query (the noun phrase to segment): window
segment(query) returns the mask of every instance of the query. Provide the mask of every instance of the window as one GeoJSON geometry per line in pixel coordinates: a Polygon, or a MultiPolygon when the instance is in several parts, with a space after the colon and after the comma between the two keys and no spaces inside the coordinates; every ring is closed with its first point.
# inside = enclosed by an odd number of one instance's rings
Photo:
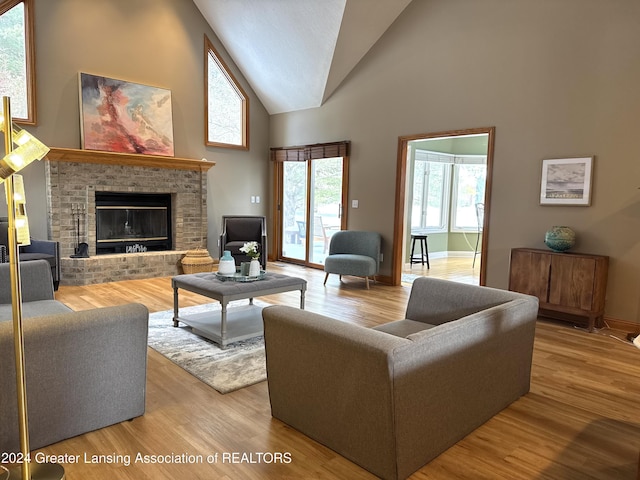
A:
{"type": "Polygon", "coordinates": [[[418,149],[415,153],[414,179],[413,190],[412,221],[411,226],[412,230],[425,230],[431,232],[446,232],[448,229],[451,169],[452,159],[445,155],[430,153],[418,149]]]}
{"type": "Polygon", "coordinates": [[[413,200],[411,212],[411,230],[421,230],[434,233],[452,231],[450,232],[476,231],[478,227],[476,204],[484,201],[486,178],[486,156],[479,155],[459,156],[451,154],[431,152],[416,149],[415,156],[413,187],[413,200]]]}
{"type": "Polygon", "coordinates": [[[451,231],[476,231],[478,228],[478,221],[476,208],[476,204],[484,202],[486,171],[486,161],[484,158],[480,159],[469,159],[456,157],[456,163],[454,166],[454,182],[452,220],[451,231]],[[461,159],[463,163],[458,163],[461,159]]]}
{"type": "Polygon", "coordinates": [[[33,0],[0,0],[0,96],[8,96],[11,100],[11,111],[13,119],[18,123],[36,124],[35,93],[35,82],[33,26],[33,0]]]}
{"type": "Polygon", "coordinates": [[[249,149],[248,130],[248,99],[245,93],[220,57],[208,38],[205,35],[205,42],[206,62],[205,66],[206,78],[205,96],[206,100],[205,118],[206,132],[205,145],[232,148],[249,149]]]}
{"type": "Polygon", "coordinates": [[[450,165],[441,163],[417,160],[415,164],[412,218],[411,229],[425,229],[434,232],[447,230],[447,212],[450,171],[450,165]]]}

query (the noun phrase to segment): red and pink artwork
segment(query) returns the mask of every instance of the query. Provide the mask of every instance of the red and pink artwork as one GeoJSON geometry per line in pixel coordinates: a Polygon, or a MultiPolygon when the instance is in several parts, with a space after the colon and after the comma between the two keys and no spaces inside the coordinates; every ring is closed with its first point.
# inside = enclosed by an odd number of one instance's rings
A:
{"type": "Polygon", "coordinates": [[[171,95],[170,90],[133,83],[80,72],[81,141],[83,149],[115,152],[170,156],[174,156],[171,95]]]}

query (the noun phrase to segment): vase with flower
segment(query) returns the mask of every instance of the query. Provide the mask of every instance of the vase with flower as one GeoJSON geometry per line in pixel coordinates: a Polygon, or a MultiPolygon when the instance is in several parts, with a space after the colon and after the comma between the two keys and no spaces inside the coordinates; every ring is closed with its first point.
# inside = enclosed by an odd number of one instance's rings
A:
{"type": "Polygon", "coordinates": [[[261,266],[259,260],[260,255],[258,242],[253,241],[251,242],[246,242],[240,249],[240,251],[246,253],[251,259],[249,270],[249,277],[256,277],[260,275],[261,266]]]}

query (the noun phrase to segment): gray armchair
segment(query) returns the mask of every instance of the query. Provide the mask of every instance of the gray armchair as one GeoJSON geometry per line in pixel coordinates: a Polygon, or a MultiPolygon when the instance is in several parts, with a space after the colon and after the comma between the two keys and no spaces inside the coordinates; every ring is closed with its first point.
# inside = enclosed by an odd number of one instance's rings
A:
{"type": "MultiPolygon", "coordinates": [[[[46,240],[39,240],[31,238],[31,245],[19,246],[19,260],[22,262],[34,260],[46,260],[51,267],[52,276],[55,290],[57,290],[60,282],[60,265],[59,242],[46,240]]],[[[0,258],[0,262],[5,262],[9,260],[8,245],[8,217],[0,217],[0,258]],[[6,248],[1,248],[2,246],[6,246],[6,248]]]]}
{"type": "Polygon", "coordinates": [[[366,281],[366,288],[369,289],[369,277],[373,277],[375,283],[375,277],[379,270],[380,261],[381,235],[375,232],[345,230],[334,233],[331,238],[329,248],[329,253],[325,260],[324,270],[326,273],[324,283],[325,285],[330,273],[338,274],[340,278],[344,275],[348,275],[364,277],[366,281]]]}
{"type": "Polygon", "coordinates": [[[220,236],[220,258],[224,250],[229,250],[234,258],[237,266],[242,262],[246,262],[252,259],[240,250],[246,242],[256,241],[259,245],[260,259],[262,269],[266,269],[267,259],[267,239],[266,218],[262,216],[234,215],[226,215],[222,217],[222,232],[220,236]]]}

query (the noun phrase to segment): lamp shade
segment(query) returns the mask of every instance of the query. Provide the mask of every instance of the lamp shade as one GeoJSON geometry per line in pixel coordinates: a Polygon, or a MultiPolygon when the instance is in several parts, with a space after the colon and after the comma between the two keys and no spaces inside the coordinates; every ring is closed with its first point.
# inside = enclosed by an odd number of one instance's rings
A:
{"type": "MultiPolygon", "coordinates": [[[[13,174],[19,171],[35,160],[41,160],[49,152],[49,148],[25,130],[20,129],[14,125],[13,130],[12,140],[16,147],[5,155],[0,161],[0,183],[13,174]]],[[[5,127],[1,127],[3,131],[5,127]]]]}
{"type": "Polygon", "coordinates": [[[18,245],[30,245],[30,236],[28,220],[26,210],[26,198],[23,179],[22,175],[14,174],[13,178],[15,214],[15,222],[16,236],[18,245]]]}

